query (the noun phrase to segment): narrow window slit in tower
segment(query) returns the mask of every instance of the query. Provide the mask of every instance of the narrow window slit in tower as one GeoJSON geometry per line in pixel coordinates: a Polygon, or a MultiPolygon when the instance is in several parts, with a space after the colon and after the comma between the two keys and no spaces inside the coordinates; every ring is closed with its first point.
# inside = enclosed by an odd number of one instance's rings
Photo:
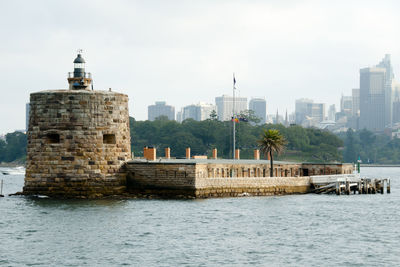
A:
{"type": "Polygon", "coordinates": [[[103,144],[116,144],[116,141],[115,134],[104,134],[103,137],[103,144]]]}
{"type": "Polygon", "coordinates": [[[46,135],[47,141],[48,143],[53,144],[60,143],[60,135],[56,133],[49,133],[46,135]]]}

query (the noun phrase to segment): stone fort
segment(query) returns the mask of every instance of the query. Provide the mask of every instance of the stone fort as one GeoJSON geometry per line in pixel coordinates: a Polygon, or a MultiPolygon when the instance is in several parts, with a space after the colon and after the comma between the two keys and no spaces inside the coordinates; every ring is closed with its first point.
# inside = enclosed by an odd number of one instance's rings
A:
{"type": "Polygon", "coordinates": [[[131,159],[131,144],[127,95],[115,92],[94,90],[91,74],[85,71],[85,61],[79,52],[74,62],[74,71],[68,74],[69,89],[50,90],[30,94],[30,113],[29,118],[26,174],[23,195],[42,195],[67,198],[95,198],[107,196],[137,194],[153,194],[169,196],[216,197],[222,196],[287,194],[296,193],[306,193],[310,191],[310,175],[344,174],[353,172],[353,166],[349,164],[321,164],[276,162],[273,171],[275,177],[269,177],[269,161],[259,159],[259,152],[255,150],[254,160],[239,160],[239,150],[235,160],[218,160],[216,148],[211,159],[197,156],[191,157],[189,147],[186,152],[186,159],[172,159],[168,147],[163,158],[157,158],[155,148],[144,148],[144,159],[131,159]]]}

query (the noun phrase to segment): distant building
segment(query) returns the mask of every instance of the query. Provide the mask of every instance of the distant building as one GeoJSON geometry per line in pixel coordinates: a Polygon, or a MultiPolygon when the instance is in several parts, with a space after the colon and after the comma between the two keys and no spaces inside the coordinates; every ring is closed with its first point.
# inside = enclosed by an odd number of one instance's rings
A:
{"type": "Polygon", "coordinates": [[[249,110],[253,110],[254,111],[254,115],[260,118],[260,123],[262,124],[266,123],[267,119],[266,112],[266,100],[263,98],[252,98],[249,103],[249,110]]]}
{"type": "MultiPolygon", "coordinates": [[[[224,121],[231,120],[232,116],[233,108],[233,96],[224,95],[223,96],[215,98],[215,103],[216,103],[218,119],[222,121],[224,121]]],[[[239,114],[239,113],[248,109],[247,106],[247,98],[245,97],[235,97],[235,114],[239,114]]]]}
{"type": "Polygon", "coordinates": [[[186,106],[182,109],[182,113],[181,117],[182,121],[186,120],[187,119],[192,119],[198,121],[202,121],[210,118],[210,115],[214,109],[215,111],[216,109],[215,105],[203,103],[198,103],[200,104],[195,104],[187,106],[186,106]]]}
{"type": "Polygon", "coordinates": [[[344,96],[342,95],[341,99],[340,112],[344,113],[345,114],[350,117],[351,115],[352,117],[353,101],[353,97],[351,96],[344,96]]]}
{"type": "Polygon", "coordinates": [[[328,121],[333,121],[334,123],[335,119],[336,109],[335,104],[331,105],[330,106],[328,112],[328,121]]]}
{"type": "Polygon", "coordinates": [[[396,99],[393,103],[393,124],[398,123],[400,122],[400,100],[398,99],[396,99]]]}
{"type": "Polygon", "coordinates": [[[317,126],[317,124],[325,119],[325,104],[319,103],[313,103],[313,100],[307,99],[298,99],[300,100],[296,100],[295,112],[296,116],[296,124],[303,125],[304,127],[308,127],[317,126]]]}
{"type": "Polygon", "coordinates": [[[182,121],[182,111],[178,111],[176,115],[176,121],[181,123],[182,121]]]}
{"type": "Polygon", "coordinates": [[[392,83],[394,76],[393,72],[393,68],[391,64],[391,61],[390,54],[386,54],[384,58],[382,60],[376,67],[385,69],[384,86],[384,95],[385,101],[384,105],[385,113],[385,127],[387,126],[391,126],[392,122],[392,116],[393,92],[392,83]]]}
{"type": "Polygon", "coordinates": [[[307,105],[314,102],[310,99],[297,99],[295,103],[295,123],[297,124],[301,124],[306,117],[307,113],[307,105]]]}
{"type": "Polygon", "coordinates": [[[25,128],[27,133],[28,130],[29,124],[29,119],[30,107],[30,103],[26,103],[26,128],[25,128]]]}
{"type": "Polygon", "coordinates": [[[358,117],[360,114],[360,89],[352,89],[352,115],[356,117],[358,117]]]}
{"type": "Polygon", "coordinates": [[[159,101],[155,102],[155,105],[148,106],[148,119],[149,121],[153,121],[157,118],[161,116],[165,116],[168,117],[169,120],[175,120],[175,107],[168,105],[167,106],[165,101],[159,101]]]}
{"type": "Polygon", "coordinates": [[[311,118],[315,123],[318,123],[324,120],[325,116],[325,104],[319,103],[311,103],[307,104],[307,117],[311,118]]]}
{"type": "Polygon", "coordinates": [[[398,83],[393,83],[393,95],[392,114],[392,124],[400,123],[400,84],[398,83]]]}
{"type": "Polygon", "coordinates": [[[385,80],[386,68],[369,67],[367,68],[360,69],[360,113],[359,126],[361,129],[365,128],[372,131],[383,131],[385,127],[385,80]]]}

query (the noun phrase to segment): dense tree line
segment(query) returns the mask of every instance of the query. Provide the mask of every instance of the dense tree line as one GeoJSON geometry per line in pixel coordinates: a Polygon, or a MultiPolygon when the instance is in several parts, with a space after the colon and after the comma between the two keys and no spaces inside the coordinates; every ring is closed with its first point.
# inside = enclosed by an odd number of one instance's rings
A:
{"type": "MultiPolygon", "coordinates": [[[[259,126],[253,125],[251,115],[248,122],[236,123],[236,146],[241,149],[241,158],[251,158],[264,129],[278,129],[288,142],[286,149],[280,156],[276,157],[277,160],[288,160],[322,162],[340,161],[349,162],[356,162],[359,156],[363,163],[394,164],[400,164],[400,139],[396,138],[392,139],[384,134],[375,134],[366,130],[355,131],[350,130],[337,136],[329,132],[316,129],[295,126],[285,127],[281,124],[277,125],[269,124],[259,126]]],[[[171,156],[178,157],[185,157],[185,147],[191,147],[192,155],[206,155],[210,156],[214,147],[218,149],[218,156],[224,158],[232,158],[232,122],[223,122],[216,120],[216,117],[203,121],[185,120],[182,124],[162,117],[154,121],[136,121],[130,117],[132,150],[136,156],[143,156],[143,146],[153,146],[157,148],[159,157],[163,155],[165,147],[171,147],[171,156]]],[[[5,140],[0,139],[0,162],[24,161],[26,157],[26,135],[20,131],[6,134],[5,140]]]]}
{"type": "Polygon", "coordinates": [[[25,134],[21,132],[12,132],[14,133],[9,133],[5,135],[5,140],[0,139],[0,162],[10,162],[18,160],[22,162],[25,161],[26,155],[26,149],[27,141],[26,134],[25,134]]]}
{"type": "MultiPolygon", "coordinates": [[[[132,150],[136,156],[143,156],[143,146],[152,146],[158,149],[158,155],[163,155],[165,147],[171,147],[171,156],[180,157],[185,157],[185,147],[191,147],[192,155],[206,155],[210,156],[214,147],[218,149],[218,156],[225,158],[232,158],[232,122],[222,122],[215,119],[210,119],[202,121],[196,121],[189,119],[181,123],[169,120],[164,117],[161,117],[154,121],[135,121],[132,117],[130,122],[131,128],[132,150]]],[[[343,141],[333,134],[325,131],[297,126],[285,127],[281,125],[266,124],[261,126],[251,125],[251,118],[248,123],[243,121],[236,123],[236,147],[241,149],[241,158],[253,158],[253,149],[257,148],[257,140],[260,139],[264,129],[276,129],[280,131],[288,142],[286,151],[276,159],[325,162],[332,161],[342,161],[341,151],[338,149],[343,146],[343,141]]]]}
{"type": "Polygon", "coordinates": [[[345,147],[343,155],[346,162],[356,162],[360,158],[363,163],[396,164],[400,164],[400,139],[396,138],[392,139],[388,136],[384,134],[375,134],[365,129],[357,131],[350,129],[345,133],[340,134],[340,138],[344,141],[345,147]]]}

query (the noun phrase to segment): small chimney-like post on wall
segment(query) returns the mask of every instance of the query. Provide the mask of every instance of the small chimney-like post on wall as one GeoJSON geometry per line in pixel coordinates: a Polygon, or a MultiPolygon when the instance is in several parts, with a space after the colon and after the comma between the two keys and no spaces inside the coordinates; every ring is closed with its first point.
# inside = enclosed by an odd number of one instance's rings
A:
{"type": "Polygon", "coordinates": [[[254,149],[254,160],[259,160],[260,158],[260,151],[258,149],[254,149]]]}
{"type": "Polygon", "coordinates": [[[213,148],[212,153],[212,159],[217,159],[217,148],[213,148]]]}
{"type": "Polygon", "coordinates": [[[235,152],[235,159],[240,159],[240,149],[236,149],[235,152]]]}
{"type": "Polygon", "coordinates": [[[156,148],[150,147],[144,147],[144,152],[143,150],[144,157],[145,159],[155,161],[156,159],[156,148]]]}
{"type": "Polygon", "coordinates": [[[170,159],[170,149],[171,148],[167,147],[165,149],[165,159],[170,159]]]}
{"type": "Polygon", "coordinates": [[[187,147],[186,150],[186,159],[190,159],[191,157],[191,152],[190,147],[187,147]]]}

